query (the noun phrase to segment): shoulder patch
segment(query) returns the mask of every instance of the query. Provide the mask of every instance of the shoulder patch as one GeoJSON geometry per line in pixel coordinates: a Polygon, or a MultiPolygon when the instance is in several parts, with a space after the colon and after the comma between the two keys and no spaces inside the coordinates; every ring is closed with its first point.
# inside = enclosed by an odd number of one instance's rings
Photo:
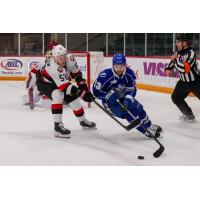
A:
{"type": "Polygon", "coordinates": [[[104,78],[105,76],[106,78],[107,73],[104,72],[100,74],[100,77],[104,78]]]}
{"type": "Polygon", "coordinates": [[[97,90],[100,90],[101,86],[101,83],[100,82],[96,82],[95,87],[97,90]]]}

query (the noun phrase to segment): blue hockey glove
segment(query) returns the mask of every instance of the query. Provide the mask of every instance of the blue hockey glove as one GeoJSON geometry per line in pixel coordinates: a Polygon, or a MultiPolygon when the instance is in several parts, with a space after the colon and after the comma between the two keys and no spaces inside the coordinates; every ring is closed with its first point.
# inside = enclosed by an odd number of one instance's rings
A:
{"type": "Polygon", "coordinates": [[[131,108],[134,102],[134,98],[129,95],[126,95],[124,99],[124,102],[123,103],[126,108],[129,109],[131,108]]]}
{"type": "Polygon", "coordinates": [[[124,102],[123,103],[126,108],[130,110],[130,109],[134,109],[136,113],[138,113],[142,112],[143,108],[142,104],[139,103],[135,98],[130,95],[126,95],[124,99],[124,102]]]}
{"type": "Polygon", "coordinates": [[[119,98],[119,94],[114,91],[115,90],[110,90],[110,92],[106,95],[105,99],[111,104],[117,104],[117,101],[115,101],[119,98]]]}

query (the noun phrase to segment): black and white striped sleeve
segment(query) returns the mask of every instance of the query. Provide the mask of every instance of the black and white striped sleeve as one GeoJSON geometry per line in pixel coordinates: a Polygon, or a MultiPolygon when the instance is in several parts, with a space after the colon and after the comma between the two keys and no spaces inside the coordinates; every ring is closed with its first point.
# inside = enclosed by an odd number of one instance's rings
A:
{"type": "Polygon", "coordinates": [[[185,55],[186,57],[184,62],[180,62],[179,59],[175,59],[176,67],[177,65],[177,70],[180,72],[185,73],[185,62],[188,62],[191,67],[192,67],[195,61],[195,54],[193,50],[189,50],[191,51],[187,51],[189,52],[185,55]]]}
{"type": "Polygon", "coordinates": [[[175,64],[173,60],[171,60],[167,67],[166,66],[165,70],[172,70],[175,66],[175,64]]]}
{"type": "Polygon", "coordinates": [[[189,63],[191,68],[193,67],[195,62],[196,62],[196,56],[193,50],[190,50],[187,58],[185,62],[188,62],[189,63]]]}

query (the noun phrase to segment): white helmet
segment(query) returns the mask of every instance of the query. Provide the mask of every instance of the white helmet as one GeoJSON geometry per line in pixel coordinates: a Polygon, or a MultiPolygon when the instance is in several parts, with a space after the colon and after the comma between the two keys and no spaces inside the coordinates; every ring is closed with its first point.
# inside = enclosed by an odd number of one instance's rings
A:
{"type": "Polygon", "coordinates": [[[52,54],[54,57],[66,54],[67,52],[66,48],[63,46],[59,44],[55,46],[54,46],[52,50],[52,54]]]}

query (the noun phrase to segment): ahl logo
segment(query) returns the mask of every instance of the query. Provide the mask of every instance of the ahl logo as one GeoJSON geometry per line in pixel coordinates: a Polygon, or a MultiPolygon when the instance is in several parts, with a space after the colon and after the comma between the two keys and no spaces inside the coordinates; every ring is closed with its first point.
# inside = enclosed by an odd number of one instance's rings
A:
{"type": "Polygon", "coordinates": [[[17,70],[21,68],[22,68],[23,65],[21,61],[16,59],[5,59],[7,60],[3,60],[1,63],[1,67],[7,70],[17,70]]]}
{"type": "Polygon", "coordinates": [[[29,65],[30,70],[31,69],[35,68],[36,70],[39,66],[39,62],[35,61],[31,62],[29,65]]]}

